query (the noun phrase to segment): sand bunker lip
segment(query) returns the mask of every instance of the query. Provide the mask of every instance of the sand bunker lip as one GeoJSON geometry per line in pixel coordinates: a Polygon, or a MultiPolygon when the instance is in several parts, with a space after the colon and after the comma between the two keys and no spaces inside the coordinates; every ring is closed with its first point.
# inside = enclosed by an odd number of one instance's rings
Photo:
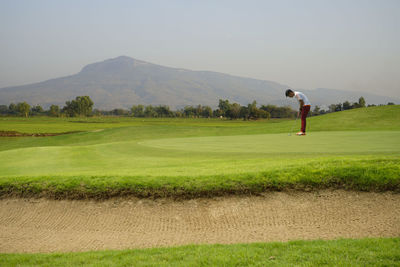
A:
{"type": "Polygon", "coordinates": [[[20,253],[81,251],[172,246],[191,244],[238,243],[320,239],[378,237],[393,237],[400,236],[400,194],[386,193],[352,192],[340,190],[326,190],[312,193],[298,192],[289,193],[272,192],[256,197],[230,197],[176,201],[165,199],[152,200],[144,199],[113,199],[105,201],[74,201],[64,200],[60,201],[41,199],[0,199],[0,253],[20,253]]]}
{"type": "Polygon", "coordinates": [[[0,131],[0,137],[41,137],[56,136],[60,135],[71,134],[80,132],[82,131],[74,131],[58,133],[23,133],[16,131],[0,131]]]}

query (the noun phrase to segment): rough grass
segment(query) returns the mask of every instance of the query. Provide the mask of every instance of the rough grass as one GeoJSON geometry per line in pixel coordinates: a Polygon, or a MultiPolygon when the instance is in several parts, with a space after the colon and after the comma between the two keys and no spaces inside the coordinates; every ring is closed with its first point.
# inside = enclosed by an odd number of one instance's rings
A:
{"type": "Polygon", "coordinates": [[[284,243],[266,243],[223,245],[203,245],[133,250],[88,252],[78,253],[27,254],[0,254],[0,266],[130,266],[400,266],[400,238],[377,238],[356,240],[347,239],[327,241],[295,241],[284,243]]]}
{"type": "Polygon", "coordinates": [[[18,118],[4,118],[0,123],[0,130],[27,132],[50,132],[78,130],[86,132],[48,137],[0,138],[0,196],[43,196],[55,198],[102,198],[125,195],[133,195],[141,197],[190,197],[235,194],[255,194],[268,190],[336,188],[379,191],[388,190],[400,191],[400,106],[384,106],[339,112],[309,119],[309,133],[306,137],[289,136],[283,132],[291,128],[293,121],[279,120],[248,122],[199,119],[142,119],[120,118],[91,118],[87,119],[43,118],[22,119],[18,118]]]}
{"type": "Polygon", "coordinates": [[[35,177],[23,176],[0,179],[0,195],[4,196],[35,197],[45,197],[59,199],[83,199],[88,198],[101,199],[119,196],[187,198],[220,196],[234,194],[257,194],[267,191],[277,191],[293,189],[298,190],[312,190],[330,188],[336,188],[365,191],[400,191],[400,159],[391,157],[383,158],[374,158],[354,159],[344,158],[333,160],[313,160],[306,163],[291,165],[279,168],[272,168],[262,172],[224,175],[218,174],[203,176],[92,176],[39,176],[35,177]]]}

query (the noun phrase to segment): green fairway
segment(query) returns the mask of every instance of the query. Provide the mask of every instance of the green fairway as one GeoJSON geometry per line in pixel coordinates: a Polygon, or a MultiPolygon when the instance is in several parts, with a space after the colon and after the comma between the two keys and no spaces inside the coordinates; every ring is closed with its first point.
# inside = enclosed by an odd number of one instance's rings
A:
{"type": "Polygon", "coordinates": [[[177,192],[192,192],[188,195],[201,195],[207,192],[241,192],[289,187],[328,187],[334,185],[355,189],[370,190],[398,190],[400,186],[400,105],[353,110],[309,118],[309,133],[305,136],[288,136],[287,131],[294,121],[278,120],[249,122],[200,119],[150,119],[110,118],[70,119],[39,118],[27,119],[5,118],[0,122],[0,131],[40,132],[83,131],[79,133],[48,137],[0,138],[0,189],[2,193],[37,194],[43,191],[67,195],[73,192],[83,195],[86,190],[89,194],[100,195],[117,194],[122,191],[140,195],[173,195],[177,192]]]}
{"type": "Polygon", "coordinates": [[[400,258],[400,238],[381,238],[379,239],[370,239],[352,240],[348,239],[328,241],[296,241],[285,243],[268,243],[224,245],[206,245],[134,250],[89,252],[77,253],[29,254],[0,254],[0,266],[7,266],[127,266],[399,266],[400,258]]]}

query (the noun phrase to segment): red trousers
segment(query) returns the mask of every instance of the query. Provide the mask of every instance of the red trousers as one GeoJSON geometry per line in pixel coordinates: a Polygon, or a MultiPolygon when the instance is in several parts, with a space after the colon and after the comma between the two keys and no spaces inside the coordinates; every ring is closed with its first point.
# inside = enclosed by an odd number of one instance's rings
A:
{"type": "Polygon", "coordinates": [[[310,105],[305,105],[302,107],[301,114],[301,131],[305,133],[306,131],[306,118],[310,110],[310,105]]]}

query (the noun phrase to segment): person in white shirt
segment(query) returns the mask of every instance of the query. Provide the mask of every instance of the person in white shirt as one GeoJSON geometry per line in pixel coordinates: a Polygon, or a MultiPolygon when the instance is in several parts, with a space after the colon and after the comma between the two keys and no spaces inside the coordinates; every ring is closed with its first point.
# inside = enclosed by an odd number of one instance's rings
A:
{"type": "Polygon", "coordinates": [[[301,92],[290,90],[292,89],[287,89],[285,93],[286,97],[291,97],[291,98],[295,97],[298,101],[300,106],[299,109],[298,116],[299,116],[301,112],[301,122],[302,120],[301,127],[301,131],[296,134],[300,136],[307,134],[306,133],[306,118],[310,110],[311,106],[311,104],[307,97],[301,92]]]}

